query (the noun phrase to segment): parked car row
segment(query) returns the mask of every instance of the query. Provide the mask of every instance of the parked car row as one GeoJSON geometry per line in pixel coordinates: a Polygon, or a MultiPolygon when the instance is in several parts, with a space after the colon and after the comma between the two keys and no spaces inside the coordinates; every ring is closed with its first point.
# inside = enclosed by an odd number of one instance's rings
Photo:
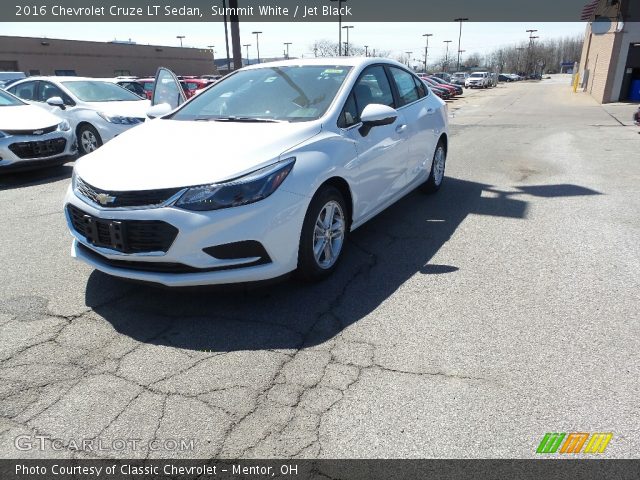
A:
{"type": "Polygon", "coordinates": [[[463,91],[461,87],[435,75],[431,75],[422,73],[418,75],[427,86],[438,96],[443,100],[447,100],[459,95],[462,95],[463,91]]]}
{"type": "Polygon", "coordinates": [[[500,74],[499,75],[499,81],[502,82],[508,82],[508,83],[517,81],[524,80],[524,77],[521,76],[516,74],[502,73],[500,74]]]}

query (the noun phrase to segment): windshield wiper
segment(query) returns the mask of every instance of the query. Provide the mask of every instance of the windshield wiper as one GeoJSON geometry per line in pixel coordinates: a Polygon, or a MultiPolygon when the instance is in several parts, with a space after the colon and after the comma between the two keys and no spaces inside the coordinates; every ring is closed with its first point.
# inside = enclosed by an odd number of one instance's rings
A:
{"type": "Polygon", "coordinates": [[[280,123],[284,121],[280,120],[266,118],[254,117],[232,116],[228,116],[226,117],[204,117],[196,118],[195,121],[213,121],[234,122],[238,122],[257,123],[261,122],[268,123],[280,123]]]}

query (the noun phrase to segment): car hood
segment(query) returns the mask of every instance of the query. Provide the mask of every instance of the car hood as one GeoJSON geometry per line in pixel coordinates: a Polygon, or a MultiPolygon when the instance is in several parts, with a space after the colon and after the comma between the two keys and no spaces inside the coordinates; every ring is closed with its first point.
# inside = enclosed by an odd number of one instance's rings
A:
{"type": "Polygon", "coordinates": [[[150,106],[150,100],[142,100],[126,101],[94,102],[86,102],[85,104],[92,109],[110,115],[115,115],[127,117],[146,118],[146,113],[150,106]]]}
{"type": "Polygon", "coordinates": [[[62,119],[44,109],[30,105],[24,105],[20,106],[10,106],[0,107],[0,130],[32,130],[50,127],[63,121],[62,119]]]}
{"type": "Polygon", "coordinates": [[[272,163],[284,152],[319,133],[321,129],[320,122],[280,123],[250,123],[205,121],[180,121],[157,119],[131,129],[76,162],[75,173],[86,182],[101,189],[112,191],[129,191],[181,187],[220,182],[234,178],[272,163]]]}

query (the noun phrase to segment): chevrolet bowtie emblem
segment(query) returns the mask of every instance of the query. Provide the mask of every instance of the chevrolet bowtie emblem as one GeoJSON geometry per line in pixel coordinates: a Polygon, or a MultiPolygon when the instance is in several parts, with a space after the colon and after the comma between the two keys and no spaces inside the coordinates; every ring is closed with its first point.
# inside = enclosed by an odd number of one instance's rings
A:
{"type": "Polygon", "coordinates": [[[96,201],[102,205],[105,206],[112,203],[116,200],[116,197],[108,195],[109,194],[103,193],[99,193],[101,194],[96,195],[96,201]]]}
{"type": "Polygon", "coordinates": [[[36,130],[32,132],[34,133],[32,134],[37,135],[42,135],[44,132],[44,130],[36,130]]]}

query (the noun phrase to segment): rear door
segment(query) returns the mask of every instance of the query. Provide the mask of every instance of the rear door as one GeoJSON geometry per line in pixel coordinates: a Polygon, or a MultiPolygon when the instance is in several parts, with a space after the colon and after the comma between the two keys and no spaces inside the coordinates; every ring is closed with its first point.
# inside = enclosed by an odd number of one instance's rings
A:
{"type": "Polygon", "coordinates": [[[403,113],[406,125],[406,135],[408,143],[408,153],[404,185],[408,184],[424,174],[430,163],[437,139],[434,132],[437,128],[437,110],[435,106],[439,102],[428,102],[428,91],[419,78],[406,70],[391,66],[389,68],[398,97],[398,111],[403,113]]]}

